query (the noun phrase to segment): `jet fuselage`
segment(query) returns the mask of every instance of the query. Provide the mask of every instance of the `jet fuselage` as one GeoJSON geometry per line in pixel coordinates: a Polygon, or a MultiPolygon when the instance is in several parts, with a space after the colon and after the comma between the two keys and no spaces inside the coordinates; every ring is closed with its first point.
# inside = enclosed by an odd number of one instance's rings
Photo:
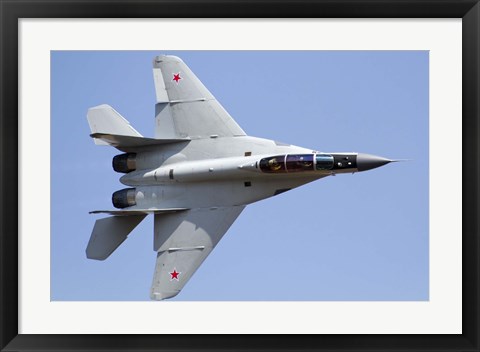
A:
{"type": "Polygon", "coordinates": [[[168,146],[157,147],[144,152],[123,154],[114,158],[114,168],[118,171],[122,170],[127,173],[119,180],[125,185],[132,187],[115,192],[112,198],[115,207],[134,209],[162,208],[191,206],[192,199],[198,199],[203,206],[223,206],[244,205],[279,194],[304,184],[324,177],[341,173],[352,173],[372,168],[365,164],[365,160],[375,160],[379,167],[390,160],[364,154],[352,153],[323,153],[313,150],[253,137],[231,137],[229,138],[212,138],[212,143],[219,143],[219,150],[224,143],[225,149],[215,158],[205,154],[204,159],[191,160],[188,154],[195,153],[197,141],[189,141],[183,149],[170,151],[168,146]],[[233,197],[216,197],[211,191],[213,184],[217,190],[224,184],[223,191],[233,197]],[[158,155],[162,155],[163,163],[156,168],[154,164],[159,162],[158,155]],[[175,153],[170,157],[170,152],[175,153]]]}

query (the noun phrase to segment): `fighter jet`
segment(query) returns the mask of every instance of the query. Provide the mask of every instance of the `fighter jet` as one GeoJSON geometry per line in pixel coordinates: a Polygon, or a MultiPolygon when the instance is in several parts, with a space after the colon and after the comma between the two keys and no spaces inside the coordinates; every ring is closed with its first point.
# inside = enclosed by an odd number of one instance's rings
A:
{"type": "Polygon", "coordinates": [[[232,224],[248,204],[277,195],[310,182],[333,175],[366,171],[389,163],[394,160],[362,153],[327,153],[265,139],[248,136],[181,59],[174,56],[155,56],[153,63],[153,75],[156,94],[154,139],[143,137],[116,111],[107,104],[89,108],[87,117],[94,142],[99,145],[111,145],[123,153],[113,157],[112,166],[115,171],[124,174],[119,181],[127,187],[112,194],[113,210],[94,210],[92,214],[107,214],[111,216],[96,220],[86,251],[87,258],[105,261],[148,214],[154,215],[154,250],[157,256],[150,296],[152,300],[162,300],[176,296],[211,252],[232,224]]]}

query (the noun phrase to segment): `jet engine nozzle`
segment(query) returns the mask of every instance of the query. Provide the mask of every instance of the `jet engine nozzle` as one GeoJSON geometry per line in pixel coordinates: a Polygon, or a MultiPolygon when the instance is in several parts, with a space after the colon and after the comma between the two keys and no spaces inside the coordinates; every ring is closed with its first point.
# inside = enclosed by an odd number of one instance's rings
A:
{"type": "Polygon", "coordinates": [[[132,171],[136,170],[136,153],[127,153],[123,154],[117,155],[113,158],[112,163],[113,170],[120,173],[128,173],[132,171]]]}
{"type": "Polygon", "coordinates": [[[357,156],[357,167],[358,171],[365,171],[373,169],[382,166],[391,162],[392,162],[392,160],[377,156],[368,154],[360,153],[357,156]]]}
{"type": "Polygon", "coordinates": [[[115,208],[119,208],[121,209],[136,205],[136,189],[134,188],[126,188],[121,190],[120,190],[113,193],[112,198],[112,202],[115,208]]]}

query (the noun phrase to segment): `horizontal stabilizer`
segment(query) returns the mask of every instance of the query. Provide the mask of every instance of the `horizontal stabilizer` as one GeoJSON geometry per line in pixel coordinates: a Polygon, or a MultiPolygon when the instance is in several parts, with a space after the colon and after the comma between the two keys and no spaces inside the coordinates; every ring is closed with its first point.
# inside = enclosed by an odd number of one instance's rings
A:
{"type": "Polygon", "coordinates": [[[110,217],[97,220],[93,229],[86,251],[87,258],[99,260],[104,260],[110,256],[125,240],[130,232],[147,216],[144,214],[126,217],[110,217]]]}
{"type": "Polygon", "coordinates": [[[132,127],[128,121],[109,105],[104,104],[88,109],[87,118],[92,134],[99,133],[103,133],[127,136],[131,136],[142,137],[142,135],[132,127]]]}
{"type": "Polygon", "coordinates": [[[111,134],[103,133],[94,133],[89,136],[95,139],[97,145],[98,144],[109,145],[121,150],[126,151],[137,148],[144,147],[167,144],[182,142],[188,142],[190,139],[158,139],[148,138],[133,136],[128,136],[111,134]],[[102,143],[98,143],[99,140],[102,143]]]}
{"type": "Polygon", "coordinates": [[[118,216],[136,216],[141,215],[156,214],[171,213],[188,210],[188,208],[167,208],[163,209],[145,209],[123,210],[99,210],[88,212],[91,214],[108,214],[118,216]]]}

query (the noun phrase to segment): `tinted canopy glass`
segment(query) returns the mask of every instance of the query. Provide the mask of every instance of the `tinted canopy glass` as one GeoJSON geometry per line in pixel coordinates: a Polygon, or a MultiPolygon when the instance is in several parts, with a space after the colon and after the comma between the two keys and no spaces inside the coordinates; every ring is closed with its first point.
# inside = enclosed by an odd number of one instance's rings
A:
{"type": "Polygon", "coordinates": [[[314,171],[313,154],[294,154],[292,155],[287,155],[286,162],[286,167],[288,172],[314,171]]]}
{"type": "Polygon", "coordinates": [[[276,173],[285,172],[285,155],[277,155],[279,156],[274,156],[266,158],[261,159],[260,164],[259,162],[260,169],[264,172],[276,173]]]}
{"type": "Polygon", "coordinates": [[[316,160],[316,170],[329,170],[333,168],[334,164],[334,158],[332,155],[326,154],[316,154],[315,158],[316,160]]]}

